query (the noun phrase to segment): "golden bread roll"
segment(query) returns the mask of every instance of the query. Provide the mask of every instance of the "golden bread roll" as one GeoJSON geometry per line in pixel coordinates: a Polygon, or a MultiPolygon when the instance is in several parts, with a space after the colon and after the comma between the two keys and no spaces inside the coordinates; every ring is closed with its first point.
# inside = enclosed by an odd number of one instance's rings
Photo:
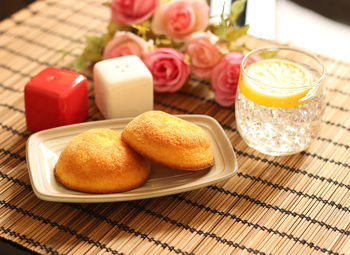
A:
{"type": "Polygon", "coordinates": [[[73,138],[65,147],[60,155],[55,167],[54,173],[57,180],[69,189],[91,193],[110,193],[127,191],[138,187],[145,183],[150,173],[150,165],[149,161],[140,156],[121,140],[121,136],[119,132],[108,129],[91,129],[80,134],[73,138]]]}
{"type": "Polygon", "coordinates": [[[197,125],[161,111],[148,111],[138,116],[130,122],[124,129],[122,133],[122,140],[126,142],[129,146],[142,155],[147,158],[158,163],[172,168],[184,170],[198,170],[208,168],[214,164],[214,159],[210,144],[209,136],[202,128],[197,125]]]}

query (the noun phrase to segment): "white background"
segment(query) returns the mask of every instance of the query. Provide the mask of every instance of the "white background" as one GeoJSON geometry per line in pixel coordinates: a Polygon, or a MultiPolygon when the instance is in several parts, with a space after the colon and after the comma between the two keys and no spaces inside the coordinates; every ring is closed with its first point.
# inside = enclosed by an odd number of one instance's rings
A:
{"type": "MultiPolygon", "coordinates": [[[[310,51],[341,60],[350,62],[350,26],[327,18],[313,11],[303,7],[289,0],[248,0],[247,7],[246,23],[250,25],[249,34],[259,37],[275,40],[282,43],[288,43],[292,45],[306,49],[310,51]]],[[[330,4],[333,0],[329,0],[330,4]]],[[[350,17],[350,9],[349,14],[350,17]]]]}

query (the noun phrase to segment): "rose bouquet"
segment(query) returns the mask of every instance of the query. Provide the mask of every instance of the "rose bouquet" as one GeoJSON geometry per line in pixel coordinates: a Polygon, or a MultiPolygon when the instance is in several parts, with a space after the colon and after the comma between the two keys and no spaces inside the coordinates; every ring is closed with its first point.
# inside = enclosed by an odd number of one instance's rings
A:
{"type": "Polygon", "coordinates": [[[209,6],[205,0],[117,0],[113,0],[109,5],[111,12],[111,20],[107,27],[107,32],[99,36],[86,36],[86,46],[82,53],[75,61],[75,69],[85,69],[87,64],[96,62],[105,59],[129,55],[135,55],[141,58],[152,74],[154,83],[154,91],[159,92],[175,92],[182,88],[191,74],[201,79],[210,80],[213,88],[216,102],[225,107],[230,106],[234,103],[240,68],[240,64],[243,57],[243,47],[237,46],[236,39],[247,33],[248,26],[237,26],[237,20],[244,9],[246,0],[237,0],[232,4],[230,15],[221,15],[221,22],[216,24],[209,24],[209,6]]]}

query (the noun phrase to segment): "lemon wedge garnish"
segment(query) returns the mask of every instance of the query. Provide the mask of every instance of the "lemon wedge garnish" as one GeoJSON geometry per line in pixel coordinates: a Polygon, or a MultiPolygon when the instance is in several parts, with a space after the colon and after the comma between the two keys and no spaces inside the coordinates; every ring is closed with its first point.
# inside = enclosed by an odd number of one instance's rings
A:
{"type": "Polygon", "coordinates": [[[291,61],[279,59],[266,59],[254,63],[245,68],[246,75],[241,74],[239,82],[239,87],[242,93],[249,99],[257,104],[272,107],[278,107],[285,108],[294,107],[308,101],[306,96],[312,87],[310,85],[312,81],[311,74],[302,66],[291,61]]]}

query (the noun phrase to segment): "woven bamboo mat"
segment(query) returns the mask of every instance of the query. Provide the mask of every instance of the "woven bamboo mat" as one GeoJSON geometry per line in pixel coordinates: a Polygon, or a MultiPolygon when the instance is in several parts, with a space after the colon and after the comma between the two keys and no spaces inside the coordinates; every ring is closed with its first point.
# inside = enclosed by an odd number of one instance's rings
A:
{"type": "MultiPolygon", "coordinates": [[[[0,236],[40,253],[89,254],[105,253],[122,254],[227,254],[242,253],[265,254],[308,254],[313,253],[350,254],[350,97],[350,64],[320,56],[328,71],[326,83],[327,105],[320,134],[307,151],[289,157],[269,157],[248,148],[237,133],[233,108],[223,108],[214,103],[209,85],[193,78],[180,92],[173,94],[156,94],[154,107],[175,114],[206,114],[217,118],[230,138],[238,158],[239,168],[237,175],[227,181],[194,191],[153,199],[129,202],[94,204],[68,204],[41,201],[33,194],[26,166],[25,151],[26,141],[31,132],[26,129],[23,94],[25,84],[46,66],[56,66],[72,70],[72,62],[83,46],[83,35],[88,34],[98,34],[104,31],[109,15],[108,10],[97,1],[50,0],[37,2],[0,23],[0,216],[0,236]],[[62,62],[58,49],[71,50],[62,62]]],[[[103,119],[93,102],[92,81],[90,77],[90,121],[103,119]]],[[[245,42],[251,48],[265,46],[273,43],[250,37],[245,42]]]]}

